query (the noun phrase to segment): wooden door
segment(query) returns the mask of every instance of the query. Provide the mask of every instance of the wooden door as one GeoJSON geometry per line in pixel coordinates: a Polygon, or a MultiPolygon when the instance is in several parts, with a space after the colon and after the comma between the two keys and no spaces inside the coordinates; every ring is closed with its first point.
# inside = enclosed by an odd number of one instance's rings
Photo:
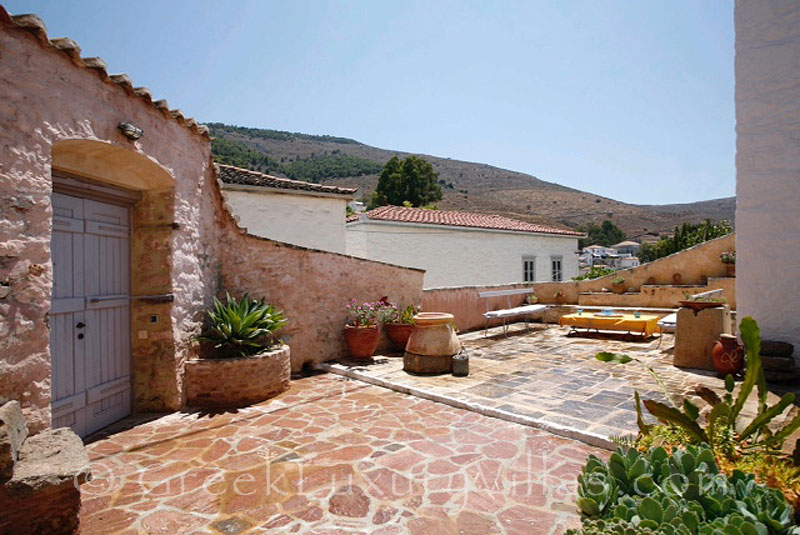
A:
{"type": "Polygon", "coordinates": [[[53,228],[51,246],[54,279],[50,320],[52,371],[52,409],[53,427],[72,427],[80,436],[85,436],[131,413],[130,330],[130,234],[129,209],[124,206],[58,193],[53,193],[53,228]]]}

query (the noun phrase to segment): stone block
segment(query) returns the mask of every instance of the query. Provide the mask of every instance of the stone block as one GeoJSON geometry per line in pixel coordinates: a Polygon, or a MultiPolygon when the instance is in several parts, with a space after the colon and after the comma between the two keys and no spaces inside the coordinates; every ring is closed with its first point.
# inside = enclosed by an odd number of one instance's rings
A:
{"type": "Polygon", "coordinates": [[[19,451],[28,435],[28,430],[19,402],[14,400],[6,403],[0,407],[0,480],[8,479],[12,477],[15,463],[18,459],[19,451]]]}
{"type": "Polygon", "coordinates": [[[696,368],[714,371],[712,351],[721,334],[731,334],[732,326],[730,308],[727,306],[705,309],[696,312],[685,307],[680,308],[678,312],[673,363],[676,367],[696,368]]]}
{"type": "Polygon", "coordinates": [[[15,464],[13,477],[0,486],[0,534],[29,535],[54,535],[77,533],[81,500],[79,487],[89,475],[89,459],[81,439],[71,430],[63,428],[52,431],[46,431],[26,439],[19,450],[18,460],[15,464]]]}

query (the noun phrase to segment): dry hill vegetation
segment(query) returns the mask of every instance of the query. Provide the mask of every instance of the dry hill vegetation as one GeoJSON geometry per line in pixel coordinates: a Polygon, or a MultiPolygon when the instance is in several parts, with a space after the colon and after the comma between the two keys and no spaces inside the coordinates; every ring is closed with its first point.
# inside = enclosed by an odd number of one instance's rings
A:
{"type": "MultiPolygon", "coordinates": [[[[686,222],[733,220],[735,209],[735,197],[687,204],[667,205],[633,205],[541,180],[533,176],[488,165],[425,155],[419,155],[431,162],[439,176],[445,198],[437,204],[442,209],[453,209],[484,213],[495,213],[531,222],[573,228],[592,222],[612,221],[632,237],[649,232],[669,232],[676,226],[686,222]]],[[[369,146],[347,138],[303,134],[211,123],[210,127],[215,140],[213,147],[217,161],[250,168],[280,176],[334,185],[358,186],[360,196],[367,200],[374,191],[382,165],[394,156],[405,158],[409,153],[387,150],[369,146]]]]}

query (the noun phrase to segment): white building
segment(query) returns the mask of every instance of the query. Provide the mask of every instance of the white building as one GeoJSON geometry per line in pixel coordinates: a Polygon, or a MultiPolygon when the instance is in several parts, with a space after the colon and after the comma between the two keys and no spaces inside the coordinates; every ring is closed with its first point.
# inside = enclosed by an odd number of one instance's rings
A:
{"type": "Polygon", "coordinates": [[[352,200],[357,189],[323,185],[275,177],[261,173],[227,165],[219,165],[222,192],[234,215],[251,234],[301,246],[341,253],[345,252],[345,225],[346,205],[352,200]]]}
{"type": "Polygon", "coordinates": [[[763,338],[794,343],[796,360],[800,354],[800,193],[800,152],[797,147],[800,136],[800,116],[797,111],[800,100],[800,23],[797,0],[779,0],[769,1],[737,0],[735,4],[736,56],[735,60],[737,133],[736,286],[739,319],[750,315],[758,321],[763,338]]]}
{"type": "Polygon", "coordinates": [[[448,286],[482,285],[569,280],[578,274],[577,242],[583,233],[537,225],[496,215],[487,215],[456,211],[427,210],[392,206],[385,206],[349,219],[346,226],[347,254],[426,270],[424,287],[428,288],[448,286]]]}
{"type": "Polygon", "coordinates": [[[624,241],[611,246],[616,250],[618,254],[623,255],[629,255],[633,257],[637,256],[642,245],[633,241],[624,241]]]}

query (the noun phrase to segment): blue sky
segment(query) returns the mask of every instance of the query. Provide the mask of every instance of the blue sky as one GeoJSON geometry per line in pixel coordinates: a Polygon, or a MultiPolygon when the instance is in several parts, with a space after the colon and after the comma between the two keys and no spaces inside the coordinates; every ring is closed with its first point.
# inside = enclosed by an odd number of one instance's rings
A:
{"type": "Polygon", "coordinates": [[[135,82],[199,120],[349,137],[375,146],[492,164],[627,202],[654,204],[702,200],[735,194],[734,42],[733,7],[729,0],[607,1],[552,0],[548,2],[388,1],[139,1],[1,1],[12,14],[34,12],[43,18],[52,37],[70,36],[82,46],[84,56],[102,56],[112,73],[127,72],[135,82]]]}

